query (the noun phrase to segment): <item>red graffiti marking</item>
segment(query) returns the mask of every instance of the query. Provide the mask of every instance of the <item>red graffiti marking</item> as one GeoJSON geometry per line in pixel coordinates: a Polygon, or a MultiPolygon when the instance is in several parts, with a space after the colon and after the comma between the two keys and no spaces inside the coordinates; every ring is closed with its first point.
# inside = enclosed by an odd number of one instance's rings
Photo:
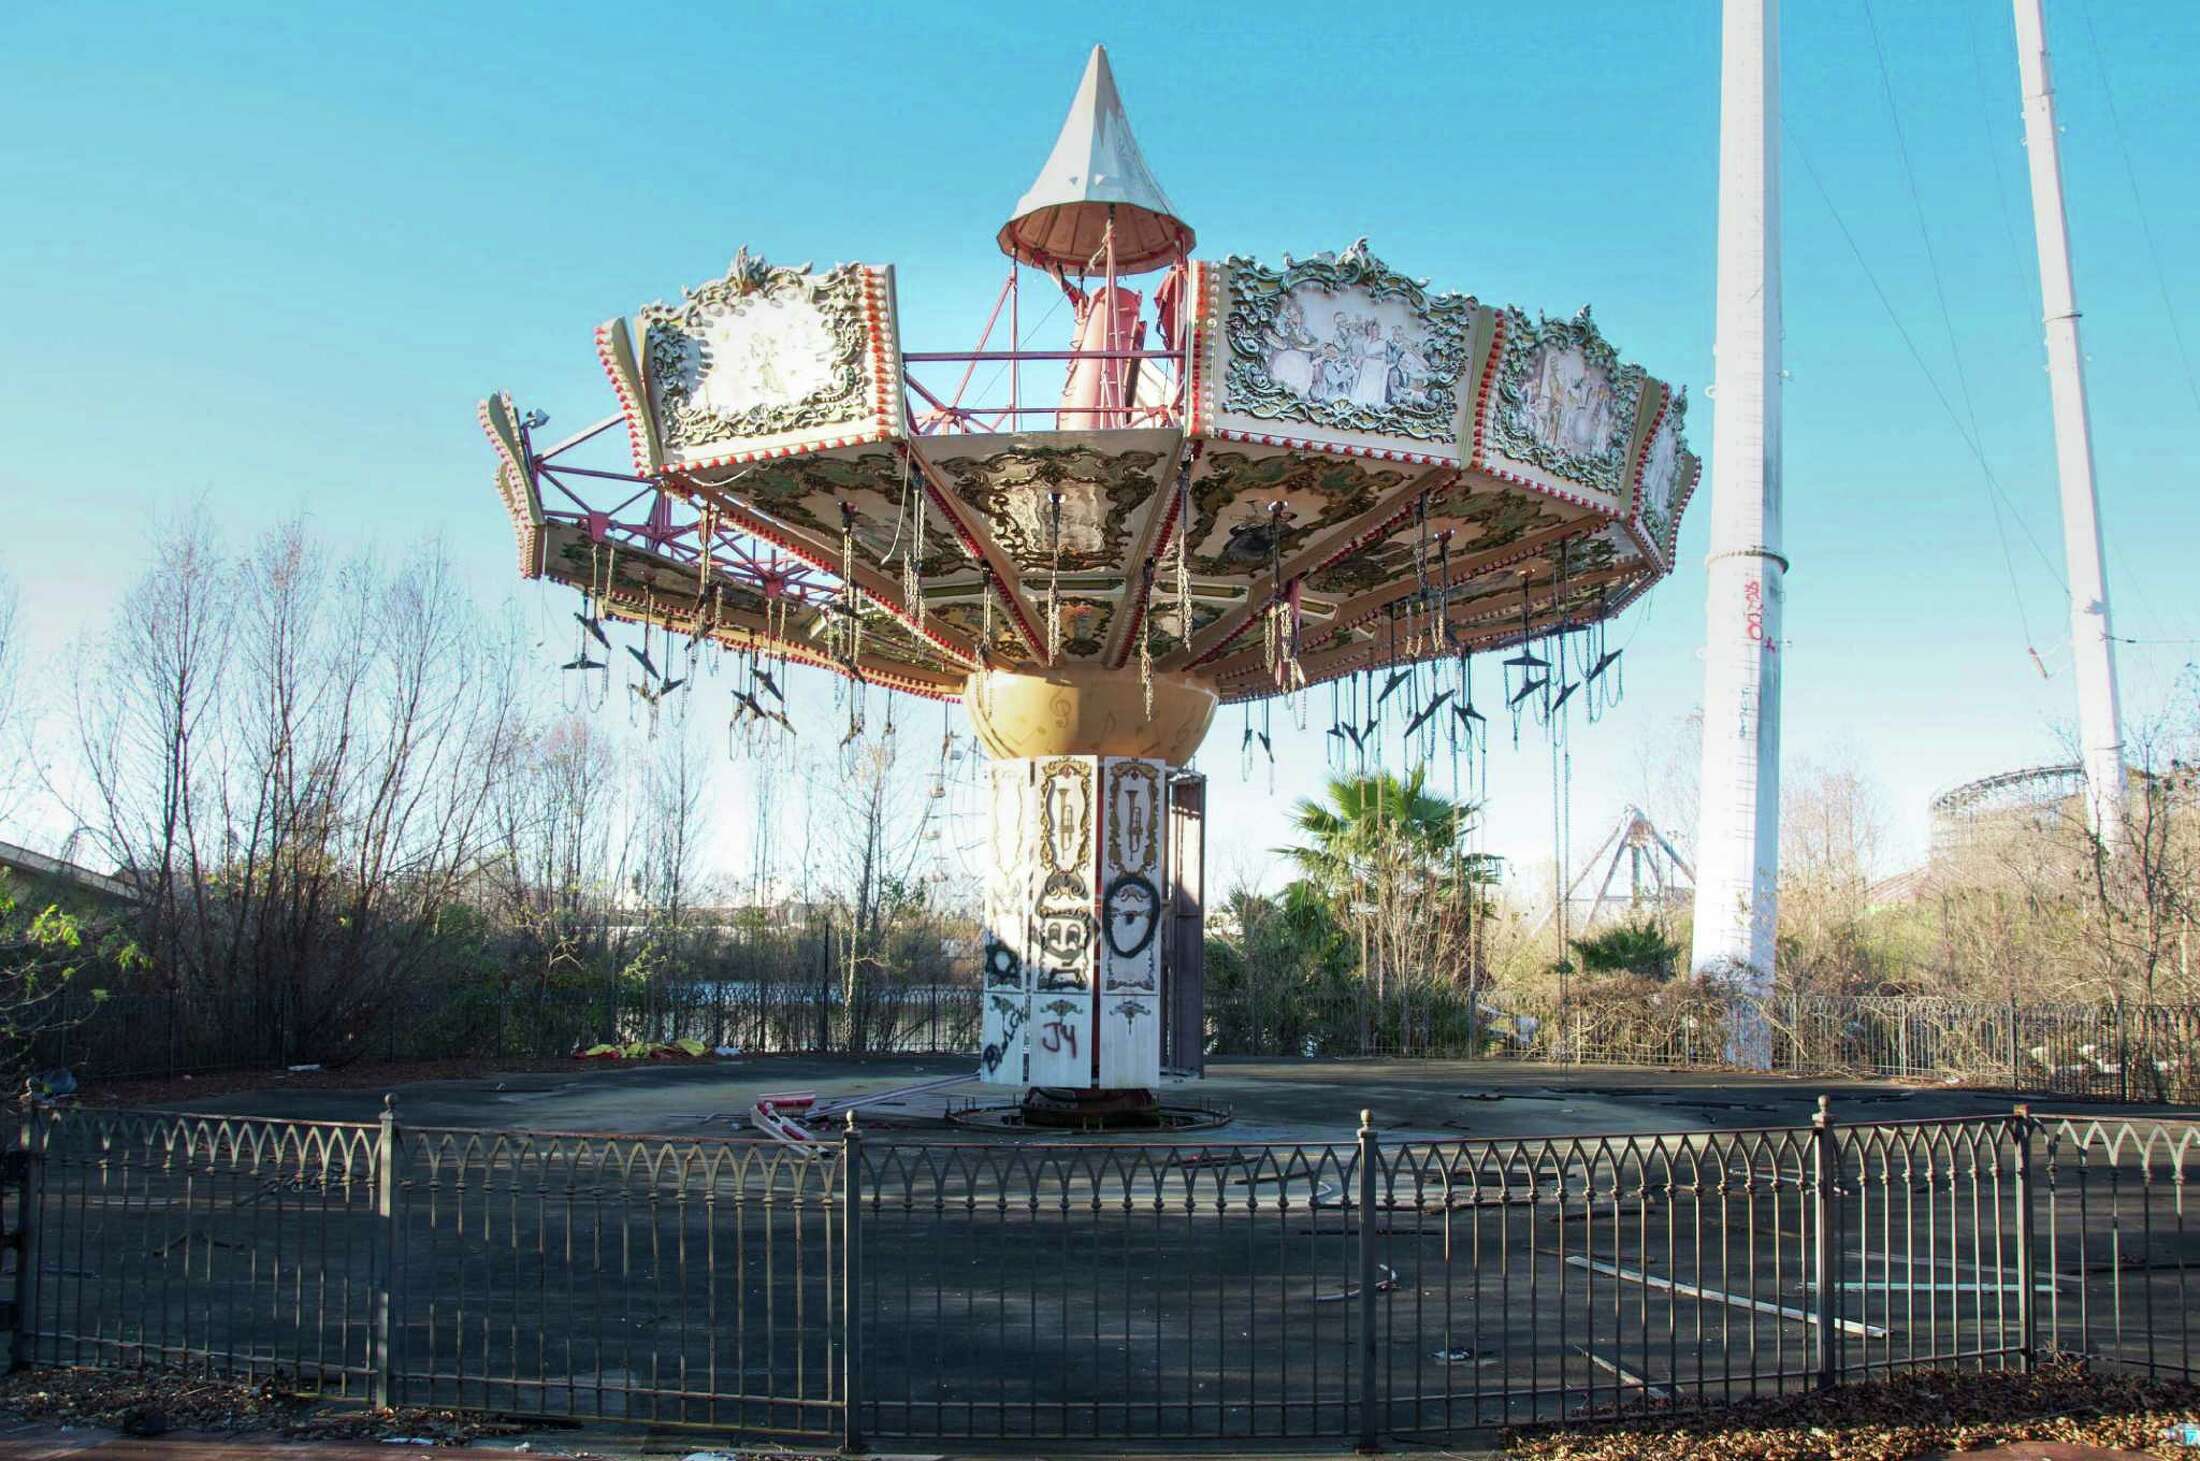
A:
{"type": "Polygon", "coordinates": [[[1042,1026],[1041,1044],[1047,1053],[1058,1053],[1065,1049],[1074,1058],[1077,1052],[1077,1032],[1074,1026],[1061,1021],[1053,1021],[1042,1026]]]}
{"type": "Polygon", "coordinates": [[[1764,633],[1764,611],[1761,585],[1753,580],[1745,583],[1743,590],[1745,605],[1745,633],[1752,642],[1761,644],[1768,653],[1776,653],[1779,647],[1776,641],[1766,640],[1764,633]]]}

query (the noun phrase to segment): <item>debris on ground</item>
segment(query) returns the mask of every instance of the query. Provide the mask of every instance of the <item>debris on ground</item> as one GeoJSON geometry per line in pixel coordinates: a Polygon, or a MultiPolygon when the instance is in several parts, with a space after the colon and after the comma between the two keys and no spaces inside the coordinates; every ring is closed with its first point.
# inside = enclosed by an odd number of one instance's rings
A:
{"type": "Polygon", "coordinates": [[[191,1102],[242,1092],[322,1090],[388,1090],[417,1083],[475,1079],[512,1074],[556,1072],[573,1079],[575,1072],[571,1057],[533,1059],[468,1057],[438,1060],[372,1061],[297,1073],[259,1068],[168,1077],[101,1079],[86,1083],[74,1097],[78,1104],[97,1107],[186,1106],[191,1102]]]}
{"type": "MultiPolygon", "coordinates": [[[[512,1438],[544,1431],[578,1430],[574,1421],[545,1418],[539,1420],[442,1407],[379,1408],[302,1393],[275,1379],[248,1381],[168,1369],[108,1370],[56,1366],[0,1375],[0,1415],[48,1425],[104,1428],[137,1438],[179,1433],[258,1434],[286,1441],[377,1443],[392,1447],[393,1458],[405,1448],[457,1447],[485,1441],[484,1453],[518,1453],[567,1461],[600,1461],[601,1453],[584,1447],[581,1435],[538,1437],[515,1443],[512,1438]]],[[[782,1450],[730,1448],[696,1453],[727,1461],[817,1461],[816,1456],[782,1450]]]]}
{"type": "MultiPolygon", "coordinates": [[[[194,1101],[243,1092],[318,1090],[387,1090],[419,1083],[482,1079],[513,1075],[553,1073],[580,1080],[582,1071],[597,1065],[622,1066],[628,1060],[588,1061],[577,1054],[552,1057],[460,1057],[430,1060],[368,1061],[304,1070],[247,1069],[221,1072],[91,1081],[77,1089],[73,1098],[79,1104],[98,1107],[185,1106],[194,1101]]],[[[711,1053],[691,1054],[685,1044],[643,1048],[665,1052],[647,1059],[714,1063],[711,1053]]]]}
{"type": "Polygon", "coordinates": [[[2040,1442],[2109,1448],[2142,1456],[2192,1456],[2178,1437],[2184,1426],[2200,1420],[2200,1389],[2183,1382],[2090,1370],[2081,1360],[2057,1357],[2030,1373],[1927,1371],[1686,1414],[1648,1414],[1600,1423],[1573,1423],[1563,1430],[1524,1430],[1507,1433],[1505,1454],[1554,1461],[1908,1461],[2018,1442],[2040,1442]]]}
{"type": "Polygon", "coordinates": [[[200,1377],[167,1370],[115,1371],[71,1368],[28,1369],[0,1377],[0,1413],[38,1422],[100,1426],[140,1437],[177,1429],[223,1431],[275,1429],[306,1413],[313,1402],[271,1381],[250,1382],[200,1377]]]}
{"type": "Polygon", "coordinates": [[[523,1435],[531,1428],[523,1422],[467,1410],[413,1407],[396,1408],[326,1405],[279,1428],[286,1438],[305,1440],[373,1441],[402,1446],[454,1446],[485,1438],[523,1435]]]}
{"type": "MultiPolygon", "coordinates": [[[[714,1052],[698,1040],[688,1038],[667,1042],[634,1041],[621,1044],[598,1043],[576,1051],[573,1058],[588,1061],[697,1060],[711,1058],[714,1052]]],[[[720,1054],[730,1053],[730,1047],[717,1048],[720,1054]]]]}
{"type": "Polygon", "coordinates": [[[459,1445],[481,1438],[519,1435],[526,1426],[475,1412],[441,1408],[377,1408],[328,1402],[273,1380],[235,1380],[166,1369],[110,1370],[62,1367],[25,1370],[0,1377],[0,1413],[35,1422],[113,1429],[129,1436],[148,1437],[172,1432],[270,1432],[294,1439],[361,1441],[393,1440],[402,1444],[459,1445]]]}

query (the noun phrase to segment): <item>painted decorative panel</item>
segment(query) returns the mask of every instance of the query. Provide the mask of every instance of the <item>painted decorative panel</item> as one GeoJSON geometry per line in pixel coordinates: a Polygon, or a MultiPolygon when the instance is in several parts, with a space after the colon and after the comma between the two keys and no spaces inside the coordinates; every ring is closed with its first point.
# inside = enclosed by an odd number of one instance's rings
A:
{"type": "Polygon", "coordinates": [[[1434,292],[1382,264],[1361,241],[1340,254],[1325,252],[1275,270],[1243,257],[1229,260],[1228,344],[1222,410],[1231,415],[1445,445],[1454,442],[1459,386],[1467,368],[1476,305],[1464,294],[1434,292]]]}
{"type": "Polygon", "coordinates": [[[678,306],[652,305],[640,312],[641,362],[650,425],[667,466],[690,471],[804,450],[821,450],[887,439],[898,434],[901,405],[890,270],[845,263],[825,273],[773,264],[742,249],[723,278],[690,289],[678,306]]]}
{"type": "Polygon", "coordinates": [[[1214,577],[1257,575],[1279,559],[1289,561],[1317,537],[1358,519],[1422,474],[1420,469],[1372,465],[1364,461],[1297,452],[1253,452],[1225,449],[1205,452],[1194,473],[1190,538],[1193,572],[1214,577]]]}
{"type": "Polygon", "coordinates": [[[1493,451],[1561,478],[1608,493],[1620,492],[1645,376],[1639,367],[1622,363],[1585,308],[1571,319],[1532,322],[1518,309],[1507,313],[1504,352],[1486,440],[1493,451]]]}
{"type": "Polygon", "coordinates": [[[1665,564],[1672,561],[1679,514],[1699,470],[1697,459],[1683,446],[1683,430],[1688,399],[1685,393],[1673,393],[1660,415],[1657,427],[1645,449],[1633,513],[1645,537],[1665,564]]]}
{"type": "Polygon", "coordinates": [[[1052,757],[1035,762],[1039,883],[1030,913],[1030,941],[1033,957],[1029,1074],[1032,1085],[1082,1089],[1093,1084],[1093,1008],[1097,936],[1094,897],[1098,765],[1093,757],[1052,757]]]}
{"type": "Polygon", "coordinates": [[[1160,1079],[1161,946],[1164,921],[1166,762],[1133,758],[1053,757],[991,762],[984,951],[985,1008],[981,1078],[995,1085],[1071,1088],[1153,1087],[1160,1079]]]}
{"type": "Polygon", "coordinates": [[[1100,763],[1104,790],[1100,868],[1101,900],[1100,1085],[1110,1088],[1150,1087],[1160,1082],[1160,995],[1165,876],[1166,763],[1158,760],[1107,757],[1100,763]]]}
{"type": "Polygon", "coordinates": [[[985,1082],[1021,1087],[1027,1083],[1025,1052],[1031,1009],[1028,920],[1037,881],[1037,822],[1030,761],[1000,760],[989,765],[988,867],[983,887],[983,1016],[980,1073],[985,1082]]]}
{"type": "Polygon", "coordinates": [[[1103,437],[1062,434],[1063,445],[1040,445],[1025,437],[970,438],[972,446],[948,456],[946,446],[928,441],[927,452],[951,494],[985,524],[1002,551],[1024,571],[1118,572],[1165,481],[1173,480],[1178,436],[1173,430],[1140,433],[1112,432],[1103,437]]]}

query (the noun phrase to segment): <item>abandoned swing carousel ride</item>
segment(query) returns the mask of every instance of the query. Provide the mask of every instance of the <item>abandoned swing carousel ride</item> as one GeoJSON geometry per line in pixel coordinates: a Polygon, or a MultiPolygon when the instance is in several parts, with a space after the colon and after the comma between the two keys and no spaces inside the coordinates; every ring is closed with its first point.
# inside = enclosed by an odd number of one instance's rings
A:
{"type": "Polygon", "coordinates": [[[1052,154],[997,236],[1009,273],[973,350],[904,351],[891,265],[778,266],[742,249],[726,274],[595,332],[620,411],[555,444],[502,393],[480,404],[525,575],[580,590],[575,675],[608,677],[614,623],[640,626],[638,699],[695,693],[673,652],[713,645],[737,656],[731,717],[743,737],[796,736],[786,674],[801,665],[843,676],[846,720],[820,735],[856,736],[872,693],[961,701],[989,757],[981,1079],[1078,1114],[1149,1111],[1164,1074],[1200,1068],[1203,779],[1186,769],[1223,704],[1244,706],[1240,754],[1273,757],[1270,705],[1327,698],[1331,763],[1365,767],[1394,743],[1415,757],[1485,750],[1493,719],[1562,726],[1612,703],[1621,669],[1604,625],[1666,573],[1699,464],[1683,444],[1684,395],[1621,359],[1589,316],[1533,317],[1397,273],[1360,244],[1302,259],[1194,258],[1194,232],[1160,190],[1131,134],[1104,51],[1094,49],[1052,154]],[[1027,292],[1069,304],[1069,349],[1022,349],[1027,292]],[[578,467],[575,448],[624,426],[632,470],[578,467]]]}

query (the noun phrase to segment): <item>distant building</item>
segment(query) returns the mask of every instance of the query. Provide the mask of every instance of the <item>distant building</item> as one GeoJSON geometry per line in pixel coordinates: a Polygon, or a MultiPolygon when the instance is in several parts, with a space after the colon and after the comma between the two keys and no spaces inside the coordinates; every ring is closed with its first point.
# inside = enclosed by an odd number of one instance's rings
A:
{"type": "MultiPolygon", "coordinates": [[[[1978,778],[1941,791],[1929,802],[1929,852],[1927,862],[1871,884],[1867,900],[1874,907],[1907,903],[1927,894],[1935,878],[1976,854],[2065,828],[2083,828],[2086,819],[2084,769],[2079,762],[2024,767],[1978,778]]],[[[2156,777],[2134,767],[2128,772],[2131,791],[2135,797],[2154,787],[2189,796],[2193,787],[2193,769],[2175,764],[2166,776],[2156,777]]]]}
{"type": "Polygon", "coordinates": [[[1930,860],[1934,865],[1983,845],[2000,843],[2016,835],[2052,830],[2069,817],[2084,822],[2084,768],[2078,763],[2020,768],[1984,777],[1947,789],[1935,796],[1929,804],[1930,860]]]}
{"type": "Polygon", "coordinates": [[[55,879],[71,883],[99,896],[124,901],[135,901],[139,896],[139,888],[125,876],[111,876],[98,873],[74,863],[0,840],[0,867],[26,877],[55,879]]]}

